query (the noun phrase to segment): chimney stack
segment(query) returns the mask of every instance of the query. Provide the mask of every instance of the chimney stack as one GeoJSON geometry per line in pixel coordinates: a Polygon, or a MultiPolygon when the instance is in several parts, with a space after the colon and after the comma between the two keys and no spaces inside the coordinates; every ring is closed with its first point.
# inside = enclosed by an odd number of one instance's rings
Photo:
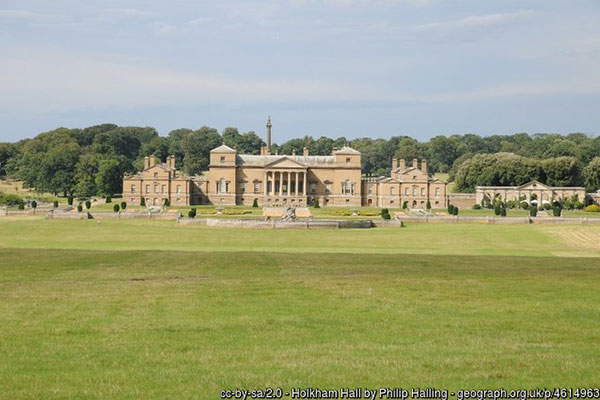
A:
{"type": "Polygon", "coordinates": [[[426,173],[428,173],[428,163],[427,159],[422,159],[421,162],[421,170],[426,173]]]}
{"type": "Polygon", "coordinates": [[[155,156],[153,155],[152,154],[149,158],[149,167],[154,167],[156,164],[155,156]]]}
{"type": "Polygon", "coordinates": [[[270,116],[268,116],[266,127],[267,142],[266,145],[266,154],[270,154],[271,146],[271,132],[272,124],[270,118],[270,116]]]}
{"type": "Polygon", "coordinates": [[[149,168],[149,158],[150,157],[146,156],[144,158],[144,170],[149,168]]]}
{"type": "Polygon", "coordinates": [[[404,159],[402,157],[399,161],[399,169],[401,170],[405,170],[406,168],[406,163],[404,159]]]}
{"type": "Polygon", "coordinates": [[[394,159],[393,157],[392,162],[391,177],[395,179],[397,175],[396,170],[398,166],[398,161],[395,157],[394,159]]]}
{"type": "Polygon", "coordinates": [[[303,150],[303,156],[309,156],[309,149],[306,147],[304,147],[303,150]]]}
{"type": "Polygon", "coordinates": [[[295,156],[296,156],[297,153],[295,149],[292,150],[292,155],[295,156]]]}
{"type": "Polygon", "coordinates": [[[414,168],[418,168],[418,162],[417,158],[414,158],[412,162],[412,167],[414,168]]]}

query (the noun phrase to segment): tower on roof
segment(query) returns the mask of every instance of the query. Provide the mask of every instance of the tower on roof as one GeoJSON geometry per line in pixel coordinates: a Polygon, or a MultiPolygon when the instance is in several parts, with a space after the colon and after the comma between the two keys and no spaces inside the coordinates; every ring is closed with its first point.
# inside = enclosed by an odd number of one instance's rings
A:
{"type": "Polygon", "coordinates": [[[266,150],[267,154],[270,154],[271,144],[271,129],[272,125],[271,120],[269,115],[267,119],[266,130],[267,147],[266,150]]]}

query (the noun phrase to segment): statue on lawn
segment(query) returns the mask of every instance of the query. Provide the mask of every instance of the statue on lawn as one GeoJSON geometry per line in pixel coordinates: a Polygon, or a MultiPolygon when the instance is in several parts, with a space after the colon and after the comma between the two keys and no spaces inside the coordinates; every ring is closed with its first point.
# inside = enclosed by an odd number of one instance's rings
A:
{"type": "Polygon", "coordinates": [[[296,217],[295,207],[294,207],[289,206],[285,208],[281,218],[282,223],[283,222],[290,222],[295,221],[296,217]]]}

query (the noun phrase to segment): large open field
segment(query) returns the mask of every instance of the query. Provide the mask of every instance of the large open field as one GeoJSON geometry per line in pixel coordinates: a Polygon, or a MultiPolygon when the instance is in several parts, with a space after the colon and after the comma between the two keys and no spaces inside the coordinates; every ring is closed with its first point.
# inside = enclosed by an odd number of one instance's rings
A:
{"type": "Polygon", "coordinates": [[[149,221],[81,220],[8,219],[0,219],[0,398],[218,398],[222,388],[301,387],[410,386],[448,388],[598,386],[600,351],[600,228],[585,226],[414,224],[402,229],[314,231],[233,230],[175,226],[174,222],[149,221]]]}

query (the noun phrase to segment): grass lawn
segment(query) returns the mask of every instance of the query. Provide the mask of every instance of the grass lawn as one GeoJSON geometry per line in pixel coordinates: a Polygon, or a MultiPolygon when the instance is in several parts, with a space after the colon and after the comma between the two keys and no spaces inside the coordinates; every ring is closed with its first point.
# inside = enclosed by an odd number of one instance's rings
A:
{"type": "Polygon", "coordinates": [[[219,398],[220,389],[276,387],[390,387],[487,388],[585,387],[598,385],[600,350],[600,293],[598,283],[600,256],[600,228],[587,226],[443,224],[411,224],[402,229],[308,231],[213,229],[191,226],[177,227],[173,221],[53,220],[36,218],[0,218],[0,398],[219,398]]]}

